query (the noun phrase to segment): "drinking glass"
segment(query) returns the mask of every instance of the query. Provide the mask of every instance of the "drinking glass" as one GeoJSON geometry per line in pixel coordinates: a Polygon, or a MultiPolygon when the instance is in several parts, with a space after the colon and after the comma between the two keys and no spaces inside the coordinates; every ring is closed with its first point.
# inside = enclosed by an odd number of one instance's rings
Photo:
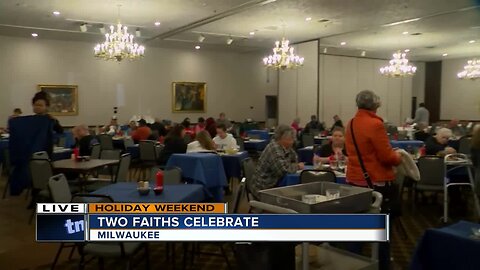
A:
{"type": "Polygon", "coordinates": [[[326,193],[327,200],[331,200],[340,198],[340,190],[338,189],[328,189],[327,188],[326,193]]]}

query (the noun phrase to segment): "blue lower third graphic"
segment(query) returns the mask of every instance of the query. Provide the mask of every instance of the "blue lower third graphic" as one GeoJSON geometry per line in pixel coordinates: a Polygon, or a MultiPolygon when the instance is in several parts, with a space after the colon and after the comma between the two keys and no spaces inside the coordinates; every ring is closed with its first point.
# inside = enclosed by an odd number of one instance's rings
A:
{"type": "Polygon", "coordinates": [[[53,242],[60,241],[72,242],[85,240],[85,215],[74,215],[68,214],[64,215],[60,215],[37,215],[37,223],[36,227],[37,237],[37,241],[53,242]]]}

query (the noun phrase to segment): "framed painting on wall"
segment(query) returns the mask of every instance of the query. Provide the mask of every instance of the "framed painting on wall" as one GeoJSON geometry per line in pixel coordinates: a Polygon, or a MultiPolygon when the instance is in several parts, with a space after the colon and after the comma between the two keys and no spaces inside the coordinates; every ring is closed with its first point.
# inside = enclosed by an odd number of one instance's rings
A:
{"type": "Polygon", "coordinates": [[[49,113],[52,115],[61,116],[65,116],[78,115],[78,85],[38,85],[38,91],[42,91],[48,94],[50,101],[49,113]]]}
{"type": "Polygon", "coordinates": [[[200,113],[202,112],[206,112],[206,82],[172,82],[172,112],[196,112],[200,113]]]}

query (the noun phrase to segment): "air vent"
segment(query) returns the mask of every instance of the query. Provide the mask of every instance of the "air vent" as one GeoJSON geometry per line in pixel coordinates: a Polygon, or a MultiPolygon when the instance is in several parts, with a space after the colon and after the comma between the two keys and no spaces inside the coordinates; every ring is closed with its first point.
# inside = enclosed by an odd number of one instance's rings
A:
{"type": "Polygon", "coordinates": [[[328,19],[320,19],[316,22],[322,23],[326,23],[331,21],[328,19]]]}
{"type": "Polygon", "coordinates": [[[429,49],[433,49],[437,46],[427,46],[424,48],[429,49]]]}
{"type": "Polygon", "coordinates": [[[423,34],[419,32],[414,33],[410,34],[413,36],[418,36],[423,34]]]}

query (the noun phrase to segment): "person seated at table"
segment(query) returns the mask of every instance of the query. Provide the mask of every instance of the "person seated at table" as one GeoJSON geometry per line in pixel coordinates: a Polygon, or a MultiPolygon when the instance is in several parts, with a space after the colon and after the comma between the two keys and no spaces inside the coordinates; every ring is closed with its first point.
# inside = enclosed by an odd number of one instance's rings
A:
{"type": "Polygon", "coordinates": [[[94,136],[90,135],[89,129],[86,125],[82,124],[77,126],[72,129],[72,133],[76,142],[76,147],[80,148],[79,149],[79,155],[82,156],[90,156],[91,154],[91,147],[96,141],[94,138],[94,136]]]}
{"type": "Polygon", "coordinates": [[[20,108],[16,108],[13,110],[13,114],[8,118],[13,118],[18,117],[22,115],[22,110],[20,108]]]}
{"type": "Polygon", "coordinates": [[[146,120],[142,119],[141,118],[138,122],[138,128],[132,132],[131,136],[135,143],[137,143],[140,141],[144,140],[148,140],[152,132],[150,128],[147,125],[147,124],[146,120]]]}
{"type": "MultiPolygon", "coordinates": [[[[311,115],[311,121],[307,123],[307,124],[304,129],[304,133],[310,133],[311,130],[315,130],[319,132],[323,131],[325,129],[322,123],[321,123],[317,120],[317,116],[315,115],[311,115]]],[[[317,135],[319,134],[315,134],[313,135],[317,135]]]]}
{"type": "Polygon", "coordinates": [[[219,114],[219,117],[216,122],[217,125],[223,124],[226,128],[228,130],[230,130],[232,126],[232,124],[226,117],[225,113],[223,112],[219,114]]]}
{"type": "Polygon", "coordinates": [[[293,148],[295,140],[295,132],[293,128],[285,125],[279,125],[275,132],[274,138],[266,147],[261,154],[252,178],[247,183],[249,189],[252,193],[254,197],[258,199],[258,192],[265,189],[275,187],[280,180],[288,173],[294,173],[298,170],[304,170],[304,163],[298,163],[298,158],[296,153],[293,148]]]}
{"type": "Polygon", "coordinates": [[[195,134],[198,134],[200,131],[205,130],[206,126],[205,119],[203,117],[199,117],[198,119],[198,123],[195,125],[194,130],[195,134]]]}
{"type": "Polygon", "coordinates": [[[221,124],[217,126],[216,131],[217,135],[213,138],[213,142],[215,143],[217,149],[221,150],[232,149],[239,149],[237,142],[233,135],[226,132],[227,129],[226,129],[225,125],[221,124]]]}
{"type": "Polygon", "coordinates": [[[449,140],[452,136],[452,132],[450,129],[446,128],[442,128],[437,131],[437,132],[435,136],[429,137],[425,142],[426,155],[433,155],[444,156],[448,154],[453,154],[457,151],[453,148],[448,146],[448,142],[449,140]]]}
{"type": "Polygon", "coordinates": [[[36,93],[32,99],[32,103],[33,111],[36,115],[46,115],[52,119],[53,123],[53,131],[57,133],[58,134],[62,134],[63,132],[63,127],[62,127],[57,119],[48,113],[48,109],[50,106],[50,100],[48,94],[45,92],[41,91],[36,93]]]}
{"type": "Polygon", "coordinates": [[[334,115],[333,120],[334,118],[334,123],[331,128],[330,131],[330,133],[334,133],[332,132],[337,128],[344,128],[343,123],[342,121],[338,115],[334,115]]]}
{"type": "Polygon", "coordinates": [[[191,142],[187,145],[187,153],[194,152],[215,152],[216,147],[210,135],[207,131],[203,130],[196,134],[195,141],[191,142]]]}
{"type": "Polygon", "coordinates": [[[158,137],[164,137],[167,135],[167,131],[165,126],[160,119],[156,118],[155,117],[155,122],[150,125],[150,129],[158,135],[158,137]]]}
{"type": "Polygon", "coordinates": [[[189,118],[188,117],[184,119],[181,124],[184,128],[184,130],[186,135],[190,135],[193,138],[195,136],[195,132],[194,131],[191,127],[191,123],[189,118]]]}
{"type": "Polygon", "coordinates": [[[206,125],[205,130],[207,130],[212,138],[214,138],[216,135],[216,124],[215,120],[211,117],[210,117],[206,119],[206,125]]]}
{"type": "Polygon", "coordinates": [[[164,147],[160,155],[160,159],[159,161],[161,165],[165,165],[172,154],[179,153],[186,153],[187,145],[184,139],[185,133],[184,127],[181,125],[175,125],[170,131],[167,135],[164,142],[164,147]]]}
{"type": "Polygon", "coordinates": [[[302,129],[300,126],[300,118],[298,117],[296,117],[293,121],[291,125],[291,126],[295,131],[297,135],[299,134],[302,129]]]}
{"type": "Polygon", "coordinates": [[[417,124],[415,133],[414,134],[415,140],[423,141],[425,142],[430,136],[430,134],[429,133],[425,131],[427,127],[425,123],[422,122],[417,124]]]}
{"type": "Polygon", "coordinates": [[[118,124],[117,117],[115,116],[113,116],[110,121],[110,124],[106,125],[102,128],[102,133],[105,133],[112,136],[116,135],[119,130],[120,130],[120,126],[118,124]]]}
{"type": "Polygon", "coordinates": [[[344,128],[337,128],[332,132],[332,137],[330,143],[321,146],[318,153],[314,153],[313,163],[319,162],[324,163],[328,163],[331,156],[342,157],[348,156],[347,155],[345,147],[345,143],[344,128]]]}
{"type": "Polygon", "coordinates": [[[458,119],[453,119],[447,124],[447,128],[451,130],[452,131],[452,135],[455,139],[459,139],[460,137],[464,136],[466,132],[465,132],[464,128],[460,125],[460,123],[458,119]]]}

